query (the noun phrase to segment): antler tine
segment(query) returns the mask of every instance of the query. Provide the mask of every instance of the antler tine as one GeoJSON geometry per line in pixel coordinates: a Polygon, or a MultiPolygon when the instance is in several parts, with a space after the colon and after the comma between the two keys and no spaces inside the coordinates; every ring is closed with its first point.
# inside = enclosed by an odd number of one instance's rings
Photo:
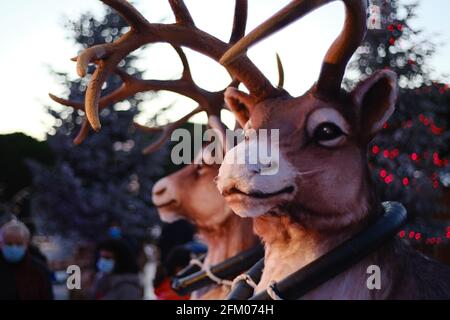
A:
{"type": "MultiPolygon", "coordinates": [[[[360,44],[365,35],[366,29],[366,0],[341,0],[345,3],[346,9],[346,20],[343,29],[328,51],[325,57],[318,82],[316,87],[318,92],[333,95],[339,93],[342,79],[348,62],[354,52],[360,44]]],[[[223,65],[228,65],[244,53],[246,49],[298,19],[320,7],[335,0],[295,0],[286,6],[235,44],[231,49],[226,52],[220,61],[223,65]]]]}
{"type": "Polygon", "coordinates": [[[278,74],[279,78],[277,87],[280,89],[283,89],[284,85],[284,70],[282,62],[280,57],[278,53],[276,55],[276,60],[277,64],[278,74]]]}
{"type": "Polygon", "coordinates": [[[96,131],[100,130],[101,126],[98,116],[98,105],[100,98],[102,85],[113,71],[122,58],[112,56],[112,48],[111,44],[105,44],[103,45],[98,45],[84,50],[77,58],[77,72],[81,77],[85,77],[88,64],[94,61],[98,61],[96,69],[86,91],[85,100],[85,107],[86,115],[90,123],[92,128],[96,131]],[[111,56],[107,62],[103,60],[107,55],[111,56]]]}
{"type": "Polygon", "coordinates": [[[173,131],[188,121],[191,117],[205,110],[200,106],[199,106],[183,117],[176,121],[168,124],[164,126],[156,127],[149,127],[141,125],[136,123],[134,124],[137,129],[144,132],[149,132],[162,131],[161,136],[153,143],[142,150],[143,154],[149,154],[159,149],[163,144],[164,146],[165,141],[169,139],[173,131]]]}
{"type": "Polygon", "coordinates": [[[176,20],[177,23],[182,24],[193,27],[195,26],[195,24],[188,9],[182,0],[169,0],[169,3],[171,7],[173,13],[174,13],[176,20]]]}
{"type": "Polygon", "coordinates": [[[229,42],[231,44],[235,43],[245,35],[248,13],[248,0],[236,0],[235,5],[234,18],[233,23],[233,27],[229,42]]]}
{"type": "Polygon", "coordinates": [[[80,102],[77,102],[66,99],[61,98],[50,93],[49,92],[49,97],[54,101],[65,106],[68,106],[73,108],[77,110],[83,110],[84,112],[84,104],[80,102]]]}
{"type": "Polygon", "coordinates": [[[90,130],[90,125],[87,119],[86,118],[84,119],[80,130],[76,137],[74,138],[73,143],[76,145],[78,145],[82,143],[88,135],[90,130]]]}
{"type": "Polygon", "coordinates": [[[101,0],[101,1],[115,10],[121,15],[130,26],[138,31],[143,31],[150,25],[149,21],[142,16],[141,13],[128,2],[124,0],[101,0]]]}
{"type": "Polygon", "coordinates": [[[182,79],[189,80],[193,82],[193,80],[191,72],[189,63],[186,56],[184,52],[180,47],[174,46],[173,47],[177,53],[181,61],[183,66],[182,79]]]}

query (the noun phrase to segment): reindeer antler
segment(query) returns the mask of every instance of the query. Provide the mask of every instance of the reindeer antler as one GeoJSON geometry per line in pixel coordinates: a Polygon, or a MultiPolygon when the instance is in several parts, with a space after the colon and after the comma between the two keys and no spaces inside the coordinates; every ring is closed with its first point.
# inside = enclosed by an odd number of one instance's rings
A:
{"type": "MultiPolygon", "coordinates": [[[[225,43],[196,27],[187,8],[182,0],[168,0],[176,18],[176,24],[164,24],[150,23],[128,2],[124,0],[100,0],[115,10],[127,21],[131,28],[128,32],[112,43],[97,45],[83,51],[77,58],[77,71],[80,76],[85,76],[88,64],[96,61],[97,67],[87,88],[85,99],[85,109],[87,118],[93,129],[97,132],[101,127],[98,114],[102,85],[108,77],[115,72],[118,63],[131,52],[146,44],[160,42],[166,42],[178,47],[185,46],[208,56],[217,61],[231,47],[230,43],[225,43]]],[[[277,91],[265,77],[247,57],[241,56],[227,68],[233,77],[245,84],[250,92],[261,99],[277,93],[277,91]]],[[[232,44],[244,34],[247,12],[247,0],[236,0],[233,31],[230,40],[232,44]]]]}
{"type": "MultiPolygon", "coordinates": [[[[345,69],[349,60],[364,38],[366,31],[366,18],[367,0],[341,0],[345,3],[346,9],[346,17],[344,28],[329,49],[324,59],[318,81],[316,87],[318,93],[322,94],[335,96],[339,93],[345,69]]],[[[228,65],[243,54],[249,47],[284,27],[318,8],[335,0],[294,0],[235,44],[231,49],[226,52],[220,61],[224,65],[228,65]]]]}
{"type": "Polygon", "coordinates": [[[280,57],[278,53],[276,54],[276,58],[278,73],[278,81],[277,88],[282,89],[283,89],[284,85],[284,68],[280,57]]]}
{"type": "MultiPolygon", "coordinates": [[[[147,80],[139,79],[118,68],[113,72],[118,75],[122,81],[122,85],[111,93],[103,97],[99,101],[99,110],[103,109],[118,102],[128,98],[139,92],[165,90],[175,92],[188,97],[196,101],[201,107],[195,109],[193,112],[189,113],[191,116],[202,111],[206,111],[210,114],[217,114],[220,110],[221,102],[223,105],[223,91],[211,92],[205,90],[197,86],[193,80],[187,59],[182,49],[177,47],[174,47],[179,56],[183,66],[183,70],[181,78],[177,80],[147,80]]],[[[59,103],[80,110],[85,110],[83,102],[77,102],[63,99],[49,93],[50,98],[59,103]]],[[[86,118],[82,125],[80,132],[74,140],[74,144],[80,144],[88,134],[90,126],[86,118]]],[[[186,122],[190,117],[186,119],[184,118],[186,122]]],[[[176,123],[181,124],[178,120],[176,123]]]]}

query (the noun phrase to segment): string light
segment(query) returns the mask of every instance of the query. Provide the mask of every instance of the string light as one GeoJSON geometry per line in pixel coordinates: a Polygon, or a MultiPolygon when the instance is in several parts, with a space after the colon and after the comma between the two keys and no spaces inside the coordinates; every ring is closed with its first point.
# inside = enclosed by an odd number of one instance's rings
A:
{"type": "Polygon", "coordinates": [[[409,184],[409,180],[406,176],[405,178],[403,178],[402,182],[404,186],[408,186],[409,184]]]}
{"type": "Polygon", "coordinates": [[[385,179],[385,183],[388,184],[392,183],[394,180],[394,176],[391,174],[389,174],[385,179]]]}

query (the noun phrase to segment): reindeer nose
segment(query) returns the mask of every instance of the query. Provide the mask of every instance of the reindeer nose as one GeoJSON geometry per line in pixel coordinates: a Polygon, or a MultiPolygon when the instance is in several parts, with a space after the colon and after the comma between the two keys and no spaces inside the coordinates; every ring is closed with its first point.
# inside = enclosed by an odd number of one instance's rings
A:
{"type": "Polygon", "coordinates": [[[261,168],[257,166],[254,166],[249,169],[251,173],[255,174],[259,174],[261,172],[261,168]]]}
{"type": "Polygon", "coordinates": [[[166,192],[167,188],[166,179],[160,179],[154,186],[152,192],[153,196],[159,196],[166,192]]]}
{"type": "Polygon", "coordinates": [[[248,165],[248,170],[253,174],[261,174],[262,171],[272,166],[271,165],[270,163],[263,163],[259,162],[256,164],[252,164],[248,165]]]}
{"type": "Polygon", "coordinates": [[[155,195],[159,195],[163,194],[166,190],[166,187],[163,187],[161,188],[153,191],[154,196],[155,195]]]}

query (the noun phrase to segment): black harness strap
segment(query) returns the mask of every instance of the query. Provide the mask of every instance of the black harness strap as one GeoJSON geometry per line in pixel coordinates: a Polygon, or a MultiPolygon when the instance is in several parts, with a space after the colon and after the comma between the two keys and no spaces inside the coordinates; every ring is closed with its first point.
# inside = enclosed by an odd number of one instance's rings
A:
{"type": "MultiPolygon", "coordinates": [[[[176,278],[183,278],[196,272],[200,271],[201,269],[198,265],[190,262],[188,266],[187,266],[181,270],[176,274],[176,278]]],[[[199,261],[203,262],[206,256],[206,254],[202,254],[198,259],[199,261]]]]}
{"type": "MultiPolygon", "coordinates": [[[[254,293],[254,289],[252,285],[249,284],[246,278],[242,278],[237,281],[235,281],[231,291],[227,297],[227,300],[246,300],[252,297],[254,293]]],[[[251,268],[244,275],[248,276],[254,283],[258,283],[261,278],[264,266],[264,257],[251,268]]]]}
{"type": "MultiPolygon", "coordinates": [[[[352,266],[380,247],[384,243],[393,237],[398,231],[401,226],[406,222],[407,214],[406,210],[401,203],[393,202],[385,202],[381,204],[384,208],[384,213],[376,222],[360,232],[352,238],[346,241],[334,249],[277,283],[272,285],[272,289],[276,289],[276,295],[283,299],[298,299],[304,295],[352,266]]],[[[267,290],[250,298],[250,300],[270,300],[271,298],[267,290]]]]}
{"type": "MultiPolygon", "coordinates": [[[[209,271],[218,278],[222,279],[231,280],[254,265],[259,260],[264,256],[264,247],[259,243],[258,245],[211,267],[209,271]]],[[[202,270],[186,276],[182,278],[174,277],[172,280],[172,288],[180,295],[184,295],[209,285],[215,284],[214,280],[209,277],[207,271],[202,270]]]]}

